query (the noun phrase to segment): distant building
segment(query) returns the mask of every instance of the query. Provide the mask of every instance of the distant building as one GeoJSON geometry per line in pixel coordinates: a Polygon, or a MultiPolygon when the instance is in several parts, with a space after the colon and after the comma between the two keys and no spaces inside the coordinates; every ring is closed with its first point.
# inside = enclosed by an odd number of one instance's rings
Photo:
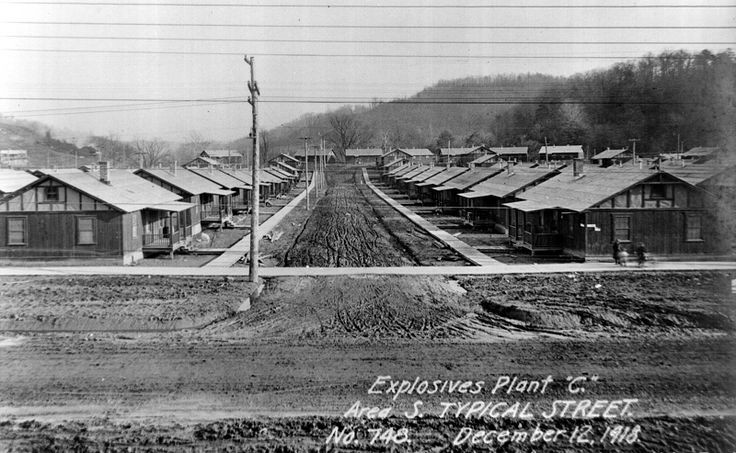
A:
{"type": "Polygon", "coordinates": [[[28,155],[26,150],[15,150],[8,149],[4,150],[0,150],[0,167],[9,168],[24,168],[28,167],[29,163],[28,155]]]}
{"type": "Polygon", "coordinates": [[[383,150],[379,148],[372,148],[370,149],[346,149],[345,152],[346,164],[375,166],[378,159],[383,155],[383,150]]]}
{"type": "Polygon", "coordinates": [[[426,148],[395,148],[390,151],[381,155],[380,160],[376,162],[381,165],[385,170],[390,170],[399,166],[405,163],[412,163],[426,165],[430,165],[436,163],[436,156],[432,151],[426,148]]]}
{"type": "Polygon", "coordinates": [[[549,160],[561,160],[584,159],[584,151],[582,145],[551,146],[545,146],[543,145],[538,152],[540,161],[548,159],[549,160]]]}
{"type": "Polygon", "coordinates": [[[482,146],[459,148],[440,148],[438,155],[438,163],[441,165],[445,165],[449,163],[451,165],[467,166],[471,162],[485,155],[489,154],[490,150],[488,147],[481,145],[482,146]]]}
{"type": "Polygon", "coordinates": [[[600,167],[608,167],[615,164],[621,164],[633,158],[633,152],[625,148],[623,149],[607,149],[595,155],[591,159],[592,161],[597,162],[600,167]]]}
{"type": "Polygon", "coordinates": [[[224,150],[220,149],[221,150],[205,150],[200,153],[199,157],[209,158],[223,165],[231,166],[234,165],[242,165],[245,163],[242,155],[239,151],[235,150],[228,149],[224,150]]]}

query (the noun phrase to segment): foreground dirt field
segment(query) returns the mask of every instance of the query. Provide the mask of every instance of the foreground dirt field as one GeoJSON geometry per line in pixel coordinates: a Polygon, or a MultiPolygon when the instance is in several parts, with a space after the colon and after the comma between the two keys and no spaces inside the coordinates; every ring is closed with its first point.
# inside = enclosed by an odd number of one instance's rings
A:
{"type": "MultiPolygon", "coordinates": [[[[348,451],[470,451],[472,444],[451,445],[461,428],[531,430],[538,424],[561,430],[589,429],[599,441],[592,444],[510,442],[499,451],[733,451],[736,435],[734,428],[735,379],[734,298],[730,273],[649,273],[641,274],[532,275],[486,278],[294,278],[269,280],[263,294],[248,312],[231,315],[202,329],[159,332],[6,333],[0,343],[0,450],[117,451],[306,451],[339,447],[325,442],[335,427],[355,429],[359,441],[337,449],[348,451]],[[442,402],[502,401],[530,403],[534,409],[548,407],[557,399],[638,399],[630,416],[610,420],[483,418],[442,417],[442,402]],[[398,397],[367,393],[379,375],[410,381],[421,379],[485,381],[489,386],[478,394],[417,394],[398,397]],[[489,385],[505,375],[532,380],[552,376],[555,381],[544,394],[490,394],[489,385]],[[370,429],[408,428],[412,444],[370,443],[370,429]],[[356,402],[392,409],[388,419],[347,418],[342,415],[356,402]],[[640,429],[633,444],[600,440],[604,432],[619,424],[640,429]],[[597,377],[583,395],[572,396],[566,389],[566,376],[597,377]],[[403,414],[421,399],[423,417],[410,420],[403,414]]],[[[119,280],[97,277],[86,284],[108,288],[107,298],[126,290],[119,280]]],[[[28,291],[62,284],[51,279],[24,279],[28,291]]],[[[213,282],[219,294],[230,296],[240,281],[213,282]]],[[[191,301],[213,291],[212,287],[191,285],[188,295],[191,301]]],[[[56,305],[50,296],[36,302],[33,315],[56,305]]],[[[81,310],[86,304],[82,297],[55,310],[81,310]]],[[[141,280],[137,291],[166,291],[141,280]]],[[[474,446],[494,452],[499,444],[474,446]]],[[[112,309],[102,316],[116,317],[112,309]]]]}

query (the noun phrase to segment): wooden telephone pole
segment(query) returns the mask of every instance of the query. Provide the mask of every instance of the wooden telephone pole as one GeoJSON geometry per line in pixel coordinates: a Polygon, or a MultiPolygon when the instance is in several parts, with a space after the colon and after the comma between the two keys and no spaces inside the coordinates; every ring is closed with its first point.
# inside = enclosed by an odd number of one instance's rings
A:
{"type": "Polygon", "coordinates": [[[309,186],[309,178],[308,171],[309,167],[308,162],[308,141],[311,137],[304,136],[306,137],[299,137],[304,140],[304,151],[305,167],[304,171],[306,184],[306,210],[310,210],[309,186]]]}
{"type": "Polygon", "coordinates": [[[252,128],[250,134],[253,140],[252,163],[251,169],[252,173],[251,219],[250,254],[250,282],[258,282],[258,277],[259,246],[260,236],[258,233],[259,227],[259,210],[260,188],[259,161],[260,161],[259,142],[257,122],[258,112],[258,99],[260,92],[254,74],[254,57],[248,59],[247,54],[244,58],[245,62],[250,66],[250,79],[247,84],[250,95],[248,101],[252,107],[252,128]]]}

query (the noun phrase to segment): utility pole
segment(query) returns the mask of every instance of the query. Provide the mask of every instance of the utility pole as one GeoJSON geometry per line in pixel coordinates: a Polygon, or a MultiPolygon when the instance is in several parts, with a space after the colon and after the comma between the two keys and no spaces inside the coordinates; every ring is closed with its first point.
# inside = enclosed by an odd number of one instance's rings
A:
{"type": "Polygon", "coordinates": [[[304,136],[306,137],[299,137],[304,140],[304,148],[305,168],[305,172],[304,170],[305,175],[306,187],[306,209],[308,210],[310,209],[309,186],[308,163],[308,141],[311,137],[304,136]]]}
{"type": "Polygon", "coordinates": [[[258,275],[259,247],[260,235],[258,234],[259,226],[259,214],[260,182],[259,165],[260,157],[257,121],[258,113],[258,99],[260,92],[254,74],[254,57],[248,59],[247,54],[244,58],[245,62],[250,66],[250,80],[247,84],[250,95],[248,101],[252,107],[252,128],[250,134],[253,140],[252,163],[251,169],[252,173],[251,219],[250,256],[250,282],[258,282],[258,275]]]}
{"type": "Polygon", "coordinates": [[[640,141],[640,139],[630,139],[627,141],[632,142],[633,142],[633,162],[636,163],[636,143],[640,141]]]}

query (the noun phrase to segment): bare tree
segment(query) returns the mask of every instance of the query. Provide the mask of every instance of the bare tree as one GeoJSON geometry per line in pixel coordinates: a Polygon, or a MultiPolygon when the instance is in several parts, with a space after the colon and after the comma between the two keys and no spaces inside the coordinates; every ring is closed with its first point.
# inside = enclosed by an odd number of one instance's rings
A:
{"type": "Polygon", "coordinates": [[[332,130],[327,138],[337,146],[338,160],[344,161],[345,155],[344,153],[346,149],[354,148],[364,146],[371,140],[373,134],[370,129],[365,126],[361,123],[353,112],[348,109],[343,109],[329,115],[329,120],[332,130]]]}
{"type": "Polygon", "coordinates": [[[136,152],[139,156],[141,164],[143,168],[151,168],[163,163],[169,156],[169,149],[168,144],[157,138],[152,140],[137,140],[135,143],[136,152]]]}

